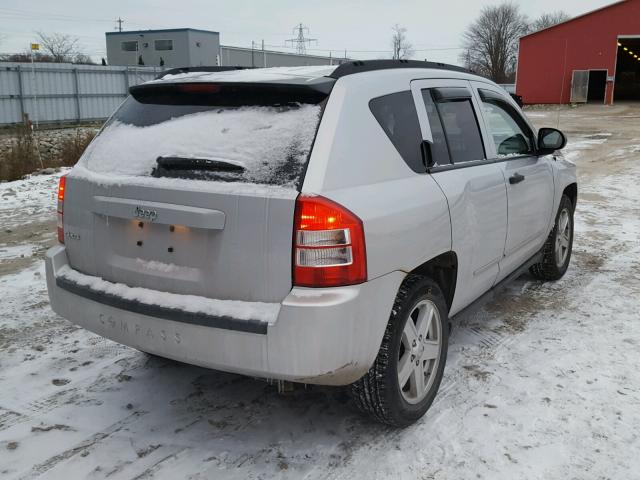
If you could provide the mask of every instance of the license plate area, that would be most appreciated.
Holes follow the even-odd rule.
[[[223,232],[188,227],[181,225],[168,225],[139,220],[96,215],[96,251],[101,252],[97,259],[102,278],[127,285],[179,293],[190,293],[199,292],[202,288],[202,279],[214,263],[213,255],[210,249],[216,242],[215,235]]]

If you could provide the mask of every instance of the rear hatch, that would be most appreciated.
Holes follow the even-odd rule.
[[[321,116],[323,103],[329,93],[292,85],[187,83],[161,83],[137,86],[89,147],[67,180],[64,216],[67,249],[70,265],[80,272],[130,286],[221,299],[270,302],[282,301],[291,288],[291,249],[295,203]]]

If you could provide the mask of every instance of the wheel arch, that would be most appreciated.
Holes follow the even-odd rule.
[[[425,262],[408,273],[429,277],[437,283],[444,295],[448,310],[451,309],[457,283],[458,263],[456,252],[450,251],[441,254]]]
[[[574,209],[575,210],[576,205],[577,201],[578,189],[577,183],[571,183],[565,187],[563,191],[563,195],[567,195],[571,201]]]

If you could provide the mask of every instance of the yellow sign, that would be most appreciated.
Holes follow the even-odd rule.
[[[35,51],[39,50],[40,46],[39,44],[35,43],[31,43],[31,50]]]

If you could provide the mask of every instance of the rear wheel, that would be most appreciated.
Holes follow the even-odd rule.
[[[431,279],[409,274],[398,292],[377,358],[368,373],[350,387],[350,393],[357,407],[381,422],[395,426],[405,426],[411,424],[424,415],[434,400],[442,378],[446,359],[449,333],[446,303],[438,285]]]
[[[574,232],[573,205],[568,196],[563,195],[559,207],[554,227],[549,236],[543,248],[543,258],[541,262],[532,266],[530,269],[531,274],[542,280],[558,280],[564,275],[569,265],[572,251],[573,238]]]

